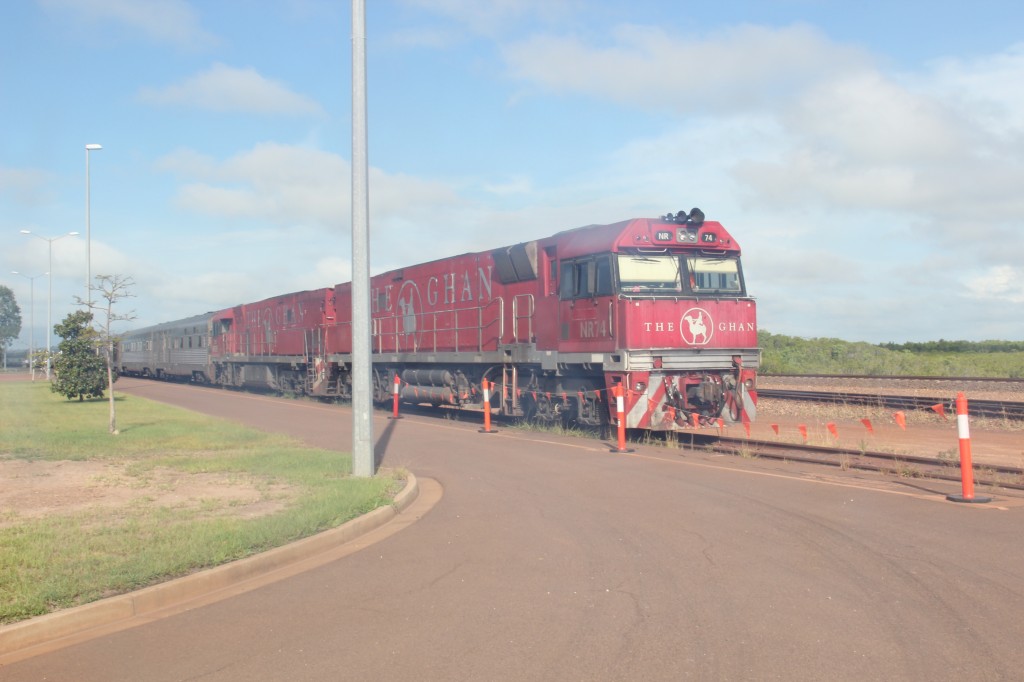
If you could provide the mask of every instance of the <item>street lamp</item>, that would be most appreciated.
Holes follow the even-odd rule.
[[[50,381],[51,355],[52,323],[52,274],[53,270],[52,261],[52,246],[54,241],[70,236],[76,236],[80,233],[73,231],[66,234],[53,237],[46,237],[36,234],[29,230],[21,229],[21,233],[35,237],[48,242],[49,258],[48,286],[49,290],[48,294],[47,317],[47,350],[46,373],[46,379]]]
[[[89,167],[90,157],[90,152],[103,149],[100,144],[85,144],[86,160],[86,196],[87,260],[86,292],[87,294],[86,300],[91,308],[91,246],[90,185],[90,171]]]
[[[34,341],[34,280],[39,277],[50,274],[44,273],[32,276],[27,275],[18,271],[12,271],[12,274],[22,276],[30,281],[30,340],[29,363],[31,374],[31,380],[35,382],[35,372],[34,353],[35,352]]]

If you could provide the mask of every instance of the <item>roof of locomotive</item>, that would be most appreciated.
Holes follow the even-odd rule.
[[[332,291],[332,287],[324,287],[315,289],[305,290],[278,295],[252,302],[247,302],[239,305],[254,307],[285,304],[296,298],[321,298],[329,295]]]
[[[216,319],[229,318],[233,316],[236,309],[246,307],[258,307],[277,304],[278,305],[283,304],[297,297],[303,297],[307,295],[315,297],[325,297],[330,295],[334,291],[331,286],[322,288],[285,293],[256,301],[240,303],[230,307],[215,311],[211,315]]]
[[[663,249],[682,246],[691,248],[698,247],[729,251],[739,253],[739,246],[721,224],[715,221],[685,222],[671,221],[664,218],[653,219],[637,218],[606,225],[591,225],[561,232],[540,241],[543,246],[556,245],[559,258],[566,258],[597,253],[622,251],[628,249]],[[702,239],[703,235],[713,235],[713,239],[706,242]],[[680,234],[691,235],[689,240],[684,241]]]
[[[740,248],[720,222],[702,220],[695,222],[673,219],[670,215],[658,218],[633,218],[609,224],[593,224],[562,231],[550,236],[518,243],[535,243],[542,248],[556,247],[558,258],[568,258],[599,253],[616,252],[633,248],[666,250],[669,246],[708,249],[739,254]],[[510,250],[514,245],[507,245],[471,252],[467,252],[375,273],[372,277],[382,277],[401,273],[407,268],[418,268],[454,260]],[[678,228],[683,228],[693,236],[686,244],[676,237]],[[702,243],[698,236],[711,232],[716,236],[712,242]],[[351,281],[336,284],[334,289],[348,289],[351,285]],[[672,238],[658,239],[660,234]]]

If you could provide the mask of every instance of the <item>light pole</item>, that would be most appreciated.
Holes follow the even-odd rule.
[[[35,350],[34,343],[34,280],[39,277],[50,274],[44,273],[38,275],[30,276],[17,271],[12,271],[12,274],[22,276],[30,281],[30,340],[29,363],[31,374],[31,380],[35,382],[35,371],[34,354]]]
[[[53,242],[68,236],[77,236],[79,233],[75,231],[70,232],[66,234],[53,237],[46,237],[36,234],[29,230],[21,229],[21,233],[35,237],[48,242],[49,260],[48,283],[47,326],[47,348],[46,371],[46,379],[50,381],[51,355],[52,323],[52,248]]]
[[[85,144],[86,162],[86,210],[87,262],[86,291],[87,295],[86,300],[91,309],[91,217],[90,202],[91,198],[90,183],[90,152],[102,149],[101,144]]]

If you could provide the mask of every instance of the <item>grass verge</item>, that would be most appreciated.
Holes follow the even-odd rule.
[[[50,392],[46,382],[10,382],[0,384],[0,465],[14,460],[101,463],[118,472],[116,478],[95,477],[84,484],[98,499],[113,486],[133,487],[130,503],[112,506],[96,504],[55,511],[39,517],[23,514],[13,502],[0,509],[0,625],[136,589],[267,550],[340,524],[389,502],[401,485],[399,474],[387,473],[368,479],[350,477],[351,455],[308,448],[293,440],[131,396],[118,395],[119,437],[107,434],[107,401],[69,402]],[[275,512],[258,515],[237,513],[238,500],[213,494],[197,499],[182,495],[167,503],[167,486],[188,490],[190,481],[203,476],[208,491],[211,475],[217,486],[246,488]],[[10,477],[1,484],[9,491],[20,483]]]

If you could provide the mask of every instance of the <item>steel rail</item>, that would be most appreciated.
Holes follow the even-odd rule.
[[[954,414],[955,398],[890,395],[875,393],[855,393],[775,389],[758,389],[758,397],[825,403],[874,406],[899,410],[928,410],[940,404],[947,413]],[[971,416],[1016,419],[1024,419],[1024,402],[981,400],[971,399],[970,404]]]
[[[934,479],[959,482],[961,478],[959,460],[829,446],[822,446],[725,436],[700,431],[663,432],[665,438],[674,438],[682,445],[692,450],[701,450],[740,456],[752,456],[788,461],[894,474],[910,478]],[[975,463],[973,467],[976,485],[1024,490],[1024,468],[1008,466]],[[407,413],[433,417],[444,413],[448,419],[475,421],[481,418],[479,407],[436,407],[405,405]],[[598,428],[584,428],[577,433],[580,437],[597,439],[614,443],[612,432],[599,434]],[[522,425],[522,420],[496,415],[491,420],[505,426]],[[629,433],[628,441],[635,444],[649,443],[649,434]]]
[[[820,464],[849,469],[866,470],[916,478],[927,478],[954,481],[961,481],[960,466],[958,461],[847,448],[788,443],[694,433],[688,435],[692,449],[703,448],[714,452],[814,464]],[[1005,466],[975,464],[972,468],[978,485],[1024,490],[1024,468]]]
[[[1024,377],[1013,378],[1009,377],[969,377],[926,375],[857,375],[816,373],[802,374],[789,374],[759,373],[759,377],[786,379],[801,379],[816,378],[862,380],[876,380],[897,381],[904,380],[952,382],[1024,383]]]

